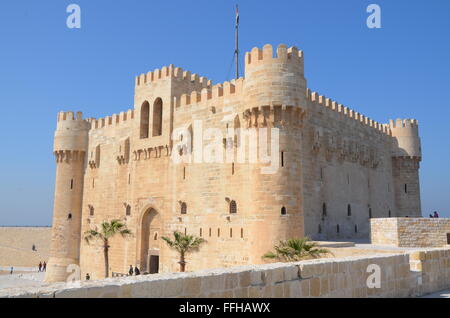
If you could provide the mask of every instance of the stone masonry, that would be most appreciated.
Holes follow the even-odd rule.
[[[188,270],[228,267],[263,263],[261,256],[282,239],[307,236],[323,240],[369,238],[370,218],[401,217],[421,217],[418,173],[421,151],[417,120],[401,119],[381,124],[339,103],[308,89],[304,71],[304,53],[295,47],[265,45],[262,49],[256,47],[245,55],[245,77],[213,86],[212,81],[171,65],[139,76],[135,80],[134,108],[125,112],[98,119],[83,119],[82,113],[62,112],[58,114],[54,145],[56,161],[56,180],[51,253],[46,281],[61,281],[67,277],[66,267],[70,264],[80,264],[83,277],[88,272],[94,280],[105,276],[101,245],[86,245],[82,233],[106,220],[122,219],[134,234],[130,239],[116,238],[111,241],[110,268],[112,272],[125,273],[130,264],[137,265],[145,272],[168,272],[177,270],[178,255],[163,243],[161,238],[176,230],[205,238],[207,242],[196,253],[188,255]],[[272,174],[264,172],[272,165],[275,169]],[[265,143],[270,146],[267,152],[262,151]],[[214,160],[208,160],[207,154],[214,154]]]
[[[416,250],[411,252],[386,255],[357,256],[335,259],[308,260],[296,263],[280,263],[238,267],[227,269],[209,270],[187,273],[160,274],[136,277],[114,278],[99,281],[79,282],[70,284],[62,283],[51,284],[47,287],[0,290],[0,297],[43,298],[148,298],[173,297],[192,298],[196,297],[207,298],[292,298],[331,297],[346,298],[415,297],[450,288],[450,248]],[[371,285],[367,282],[373,282],[374,266],[379,268],[379,285]]]
[[[450,245],[450,219],[436,218],[380,218],[371,220],[371,243],[378,245],[388,245],[400,247],[441,247]]]

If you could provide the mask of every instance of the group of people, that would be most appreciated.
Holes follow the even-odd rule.
[[[130,265],[129,274],[129,276],[133,276],[133,274],[137,276],[140,275],[140,271],[138,267],[136,265],[133,270],[133,266],[131,265]]]
[[[45,262],[40,262],[38,266],[38,272],[46,272],[47,263],[44,261]]]
[[[437,211],[434,211],[434,213],[429,215],[430,218],[439,218],[439,215]]]

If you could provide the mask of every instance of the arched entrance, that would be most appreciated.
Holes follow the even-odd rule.
[[[144,214],[142,218],[141,229],[141,242],[140,257],[141,263],[140,265],[142,272],[147,272],[151,274],[158,273],[159,271],[159,254],[160,248],[159,244],[161,240],[160,239],[161,230],[160,217],[159,213],[153,208],[149,208]]]

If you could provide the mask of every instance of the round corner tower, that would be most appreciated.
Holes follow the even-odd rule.
[[[254,214],[261,222],[255,222],[253,229],[253,236],[259,238],[253,244],[253,253],[255,257],[251,262],[258,262],[261,256],[281,240],[304,236],[303,212],[301,195],[302,189],[300,165],[301,135],[302,123],[306,108],[306,80],[304,76],[303,52],[294,47],[288,48],[284,45],[278,45],[275,56],[271,45],[265,45],[263,49],[255,48],[245,56],[245,77],[243,90],[244,110],[244,116],[247,128],[257,129],[258,145],[251,151],[258,152],[258,163],[251,166],[250,177],[252,188],[252,200],[251,209]],[[265,156],[271,157],[270,165],[261,158]],[[262,144],[267,144],[268,151],[262,150]]]
[[[85,157],[88,147],[88,134],[90,127],[90,123],[82,119],[82,115],[79,111],[75,117],[73,112],[59,112],[58,117],[54,140],[54,152],[56,159],[56,175],[54,205],[50,257],[48,263],[45,281],[52,282],[65,281],[70,273],[67,273],[67,266],[71,264],[79,265],[79,251],[81,236],[81,222],[83,187],[83,179],[85,164]]]
[[[288,48],[283,44],[278,46],[275,58],[272,46],[268,44],[261,49],[257,48],[253,48],[251,52],[247,52],[245,56],[245,80],[244,85],[245,95],[245,99],[247,107],[252,107],[273,106],[277,105],[284,106],[306,106],[306,80],[304,77],[304,59],[303,52],[294,47]]]
[[[398,217],[421,217],[420,187],[419,184],[419,167],[422,156],[421,145],[418,129],[418,124],[417,120],[406,119],[406,120],[397,119],[394,123],[392,119],[389,124],[392,135],[392,166],[394,179],[395,197]]]

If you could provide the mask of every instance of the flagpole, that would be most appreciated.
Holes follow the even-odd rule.
[[[240,78],[239,77],[239,40],[238,42],[239,36],[239,18],[238,5],[236,5],[236,25],[235,42],[235,52],[236,58],[235,56],[236,62],[236,79]]]

